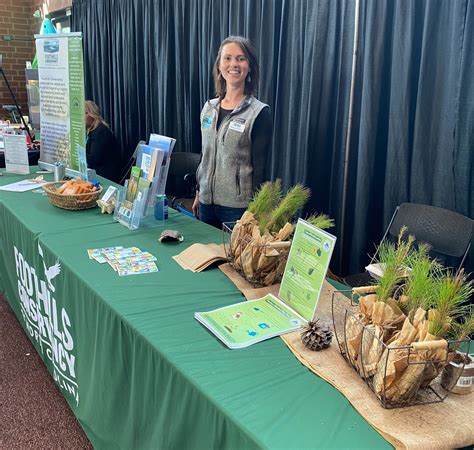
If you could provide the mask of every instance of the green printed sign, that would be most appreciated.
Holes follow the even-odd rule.
[[[83,65],[82,36],[73,36],[68,39],[69,84],[70,140],[70,167],[75,170],[80,170],[78,157],[77,144],[85,148],[85,136],[86,132],[85,127],[84,84]]]
[[[296,228],[288,260],[280,287],[279,298],[291,307],[308,321],[312,320],[326,275],[336,240],[334,236],[313,226],[300,218]]]

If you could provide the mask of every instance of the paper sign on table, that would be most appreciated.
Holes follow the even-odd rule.
[[[30,174],[29,165],[27,143],[25,135],[15,135],[3,134],[4,141],[5,163],[6,172],[18,174]]]
[[[0,186],[0,191],[19,192],[24,192],[40,188],[46,182],[40,182],[32,180],[25,180],[12,183],[6,185]]]

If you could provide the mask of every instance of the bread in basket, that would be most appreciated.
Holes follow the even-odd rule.
[[[97,201],[102,191],[102,187],[99,185],[95,185],[91,182],[75,179],[75,180],[55,182],[45,184],[43,188],[47,195],[50,202],[57,207],[68,210],[80,210],[92,208],[97,205],[96,201]]]

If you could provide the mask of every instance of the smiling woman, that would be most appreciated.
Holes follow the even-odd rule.
[[[238,220],[247,207],[254,193],[265,179],[267,152],[271,145],[272,131],[271,111],[268,105],[257,100],[255,96],[259,80],[259,65],[255,50],[248,39],[238,36],[230,36],[221,43],[214,66],[213,73],[217,98],[207,101],[201,112],[202,156],[197,172],[198,188],[193,205],[193,213],[203,221],[220,228],[223,222],[230,222]]]

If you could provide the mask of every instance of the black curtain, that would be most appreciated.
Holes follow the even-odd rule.
[[[220,41],[232,33],[249,37],[257,48],[261,66],[261,80],[258,98],[271,105],[274,121],[273,148],[268,163],[268,178],[281,177],[285,188],[299,181],[307,184],[314,192],[305,213],[323,210],[336,220],[335,234],[341,238],[344,155],[348,121],[356,0],[73,0],[72,30],[84,32],[86,97],[97,102],[124,146],[124,156],[129,157],[139,139],[146,140],[151,131],[177,138],[176,151],[200,151],[199,113],[205,101],[213,96],[212,67]],[[474,18],[473,1],[415,0],[393,1],[361,0],[359,36],[344,229],[343,248],[336,248],[332,266],[335,272],[344,273],[360,271],[381,236],[396,205],[402,202],[417,202],[448,208],[473,217],[474,100],[472,55]]]
[[[378,243],[397,205],[403,202],[421,203],[453,210],[470,217],[474,217],[473,177],[474,159],[474,66],[472,62],[474,38],[474,1],[419,0],[387,1],[361,0],[361,18],[351,159],[344,255],[343,260],[349,262],[348,272],[356,272],[368,262],[368,254],[374,253],[374,243]],[[470,271],[474,261],[471,256]]]

